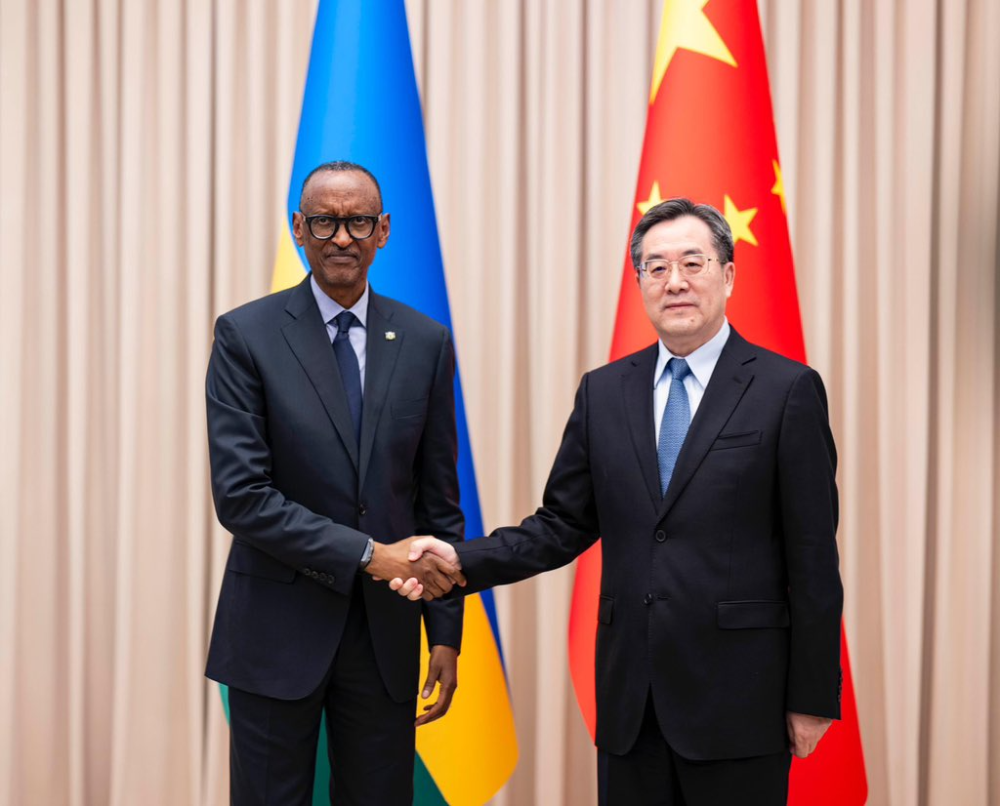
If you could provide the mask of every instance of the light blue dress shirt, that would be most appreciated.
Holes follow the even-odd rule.
[[[366,283],[365,290],[355,305],[348,309],[356,316],[362,327],[354,326],[349,330],[349,339],[358,359],[362,389],[364,389],[366,369],[367,319],[370,286]],[[311,287],[327,330],[328,335],[331,345],[338,331],[337,325],[332,320],[346,309],[322,291],[312,274],[310,280]]]
[[[691,371],[684,380],[684,387],[688,394],[691,418],[693,420],[731,330],[728,320],[724,319],[723,324],[718,333],[707,342],[688,355],[684,357]],[[669,394],[671,383],[670,377],[664,378],[667,362],[674,356],[660,340],[658,346],[659,350],[653,378],[655,442],[658,446],[661,425]]]

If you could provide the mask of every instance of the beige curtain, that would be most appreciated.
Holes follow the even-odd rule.
[[[215,689],[200,676],[227,540],[215,522],[208,493],[202,384],[214,316],[267,291],[294,145],[315,2],[0,0],[0,725],[0,804],[222,804],[227,798],[227,736]],[[1000,523],[1000,289],[1000,5],[992,0],[834,1],[761,0],[809,357],[826,379],[841,459],[842,551],[847,623],[873,804],[1000,804],[1000,557],[992,545]],[[602,363],[608,351],[638,162],[660,2],[596,0],[407,0],[436,201],[486,527],[515,521],[536,507],[581,372]],[[566,667],[565,639],[572,568],[497,593],[521,748],[521,763],[497,805],[594,803],[594,754],[575,705]]]

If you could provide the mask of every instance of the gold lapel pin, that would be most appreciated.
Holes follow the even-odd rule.
[[[396,333],[393,331],[386,331],[385,334],[385,339],[389,341],[392,341],[396,339]]]

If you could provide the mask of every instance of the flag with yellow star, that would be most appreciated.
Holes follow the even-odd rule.
[[[681,196],[717,207],[727,219],[734,235],[737,284],[727,306],[727,317],[746,339],[804,363],[805,349],[786,214],[787,206],[776,138],[763,42],[755,0],[665,0],[653,68],[645,136],[632,215],[632,230],[646,211],[664,199]],[[813,755],[792,765],[789,803],[798,806],[856,806],[867,801],[867,783],[846,641],[842,633],[842,720],[834,723]],[[601,561],[599,543],[579,559],[569,627],[570,666],[580,708],[593,735],[596,722],[594,664]],[[610,359],[620,358],[652,344],[656,336],[645,314],[627,248]]]

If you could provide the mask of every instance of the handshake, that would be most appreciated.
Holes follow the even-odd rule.
[[[422,598],[427,601],[442,597],[451,591],[454,585],[465,586],[466,582],[456,550],[452,544],[429,536],[415,536],[391,544],[375,543],[371,562],[364,570],[377,580],[388,580],[390,588],[413,602]]]

